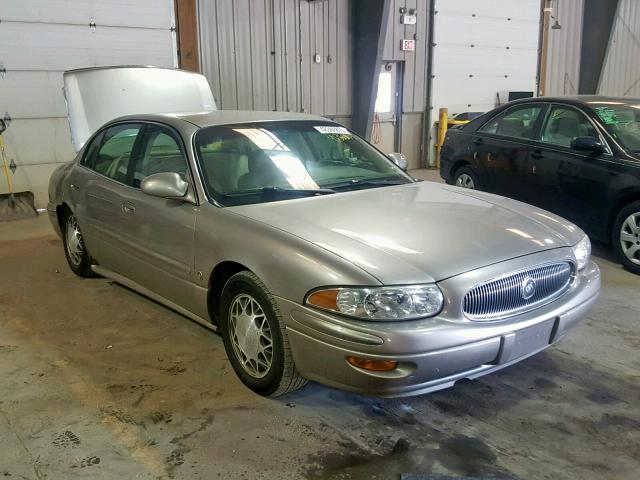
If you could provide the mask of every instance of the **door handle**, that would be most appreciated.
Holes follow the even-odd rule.
[[[473,140],[473,143],[478,146],[483,144],[483,139],[481,138],[477,138]]]
[[[130,202],[124,202],[122,205],[122,211],[126,214],[131,214],[135,213],[135,206]]]
[[[531,155],[532,158],[537,159],[543,158],[544,155],[543,155],[542,151],[538,150],[536,150],[532,152]]]

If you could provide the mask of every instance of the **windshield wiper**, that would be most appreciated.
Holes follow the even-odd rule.
[[[330,188],[306,189],[295,189],[270,186],[272,187],[265,187],[258,189],[225,193],[221,195],[226,198],[256,195],[275,195],[298,196],[313,196],[337,193],[336,191]]]
[[[329,185],[329,187],[336,189],[338,188],[353,187],[371,187],[382,186],[401,185],[405,184],[412,183],[403,179],[356,179],[358,178],[350,180],[352,181],[338,183]]]

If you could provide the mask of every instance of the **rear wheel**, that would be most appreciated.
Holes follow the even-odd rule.
[[[86,248],[77,218],[70,210],[66,210],[63,219],[63,240],[65,253],[69,266],[74,273],[81,277],[95,277],[96,275],[91,268],[93,262]]]
[[[453,182],[456,186],[475,190],[479,190],[480,188],[479,182],[477,176],[473,170],[473,169],[468,166],[463,166],[457,170],[454,176]]]
[[[284,325],[279,309],[273,297],[257,276],[250,272],[244,271],[233,275],[224,287],[222,295],[222,312],[220,324],[222,337],[227,355],[234,370],[243,383],[258,394],[273,397],[282,395],[306,385],[306,381],[296,370]]]
[[[636,274],[640,274],[640,201],[635,201],[624,207],[619,213],[614,223],[612,238],[614,249],[625,268]]]

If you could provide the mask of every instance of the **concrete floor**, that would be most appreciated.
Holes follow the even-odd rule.
[[[525,479],[640,479],[640,278],[622,270],[602,248],[596,253],[604,278],[604,292],[594,312],[559,345],[502,372],[437,393],[408,399],[384,400],[345,393],[316,384],[281,399],[264,399],[252,393],[237,380],[226,358],[219,336],[141,296],[104,279],[83,280],[73,275],[66,265],[60,241],[51,232],[44,217],[24,222],[0,223],[0,477],[27,479],[152,479],[163,478],[214,479],[399,479],[401,474],[497,475]]]

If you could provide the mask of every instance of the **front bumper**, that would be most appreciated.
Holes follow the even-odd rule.
[[[286,321],[287,331],[296,365],[300,373],[307,378],[342,389],[380,396],[404,396],[421,394],[449,387],[461,379],[473,379],[508,366],[541,351],[560,339],[587,314],[596,300],[600,291],[600,271],[596,264],[592,262],[579,272],[571,289],[554,301],[540,308],[499,321],[487,322],[471,321],[465,318],[446,318],[441,315],[430,319],[402,322],[373,322],[346,320],[278,297],[279,307]],[[374,372],[355,367],[345,361],[347,356],[398,361],[398,368],[390,372]]]

